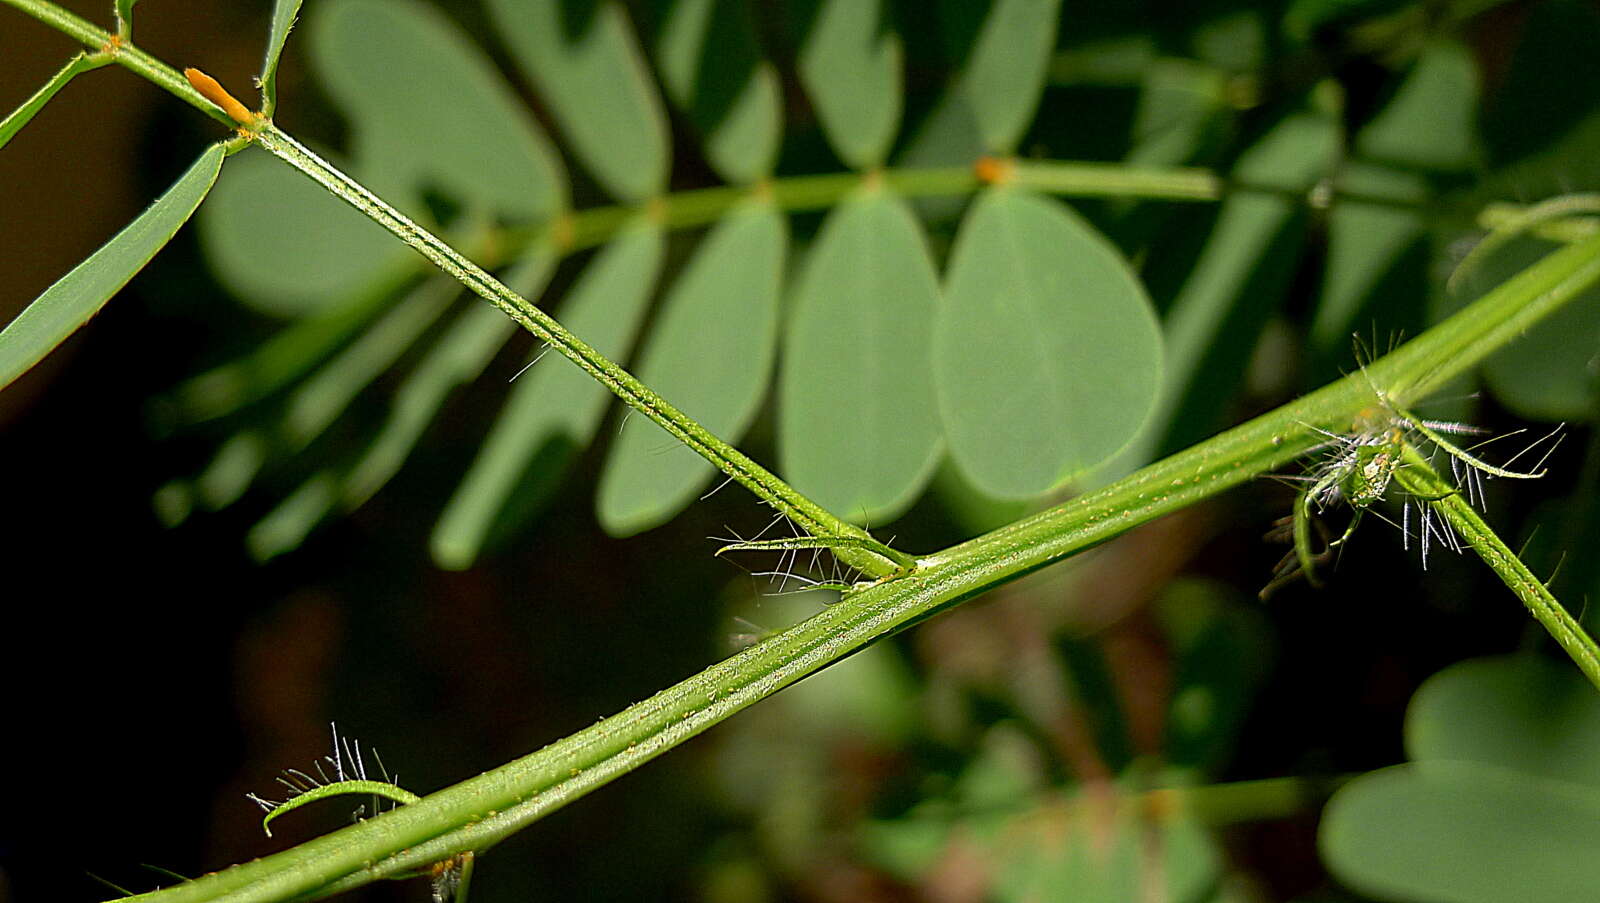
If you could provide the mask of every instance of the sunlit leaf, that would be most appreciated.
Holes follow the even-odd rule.
[[[795,288],[792,318],[787,327],[779,411],[779,436],[783,475],[802,491],[842,518],[879,524],[903,512],[929,477],[937,458],[940,434],[929,365],[934,313],[938,305],[938,282],[922,230],[903,200],[882,190],[868,189],[845,200],[831,212],[810,251]]]
[[[490,0],[488,6],[503,40],[522,70],[532,79],[579,158],[602,185],[621,200],[638,202],[665,189],[671,157],[664,112],[623,7],[612,0]]]
[[[682,0],[672,6],[656,42],[659,65],[666,89],[675,104],[686,112],[703,137],[707,159],[726,180],[737,184],[769,175],[776,158],[782,129],[782,104],[777,73],[771,63],[761,59],[747,5],[739,0]]]
[[[483,54],[438,8],[411,0],[331,0],[315,7],[311,22],[311,56],[323,84],[349,118],[355,175],[403,210],[417,213],[424,188],[440,191],[467,208],[517,220],[540,220],[566,207],[565,184],[554,152],[522,103]]]
[[[711,231],[667,297],[638,360],[638,377],[725,441],[737,443],[753,419],[767,386],[777,340],[778,306],[786,244],[786,220],[770,204],[754,203],[730,213]],[[715,472],[712,466],[653,423],[634,417],[612,445],[599,486],[597,504],[600,523],[613,535],[630,535],[667,521],[695,498]]]
[[[1112,245],[1083,220],[1056,201],[1018,190],[992,189],[979,197],[963,222],[951,255],[944,301],[936,321],[933,363],[951,456],[979,490],[998,497],[1020,497],[1039,494],[1107,459],[1128,443],[1146,420],[1161,378],[1161,337],[1144,287]]]
[[[263,101],[263,112],[270,117],[275,111],[277,88],[277,72],[282,52],[301,5],[301,0],[276,0],[274,7],[263,67],[257,82],[261,89]]]
[[[528,471],[535,462],[559,475],[567,465],[570,451],[590,443],[611,394],[579,368],[554,353],[519,376],[501,414],[435,528],[431,541],[434,559],[441,567],[466,568],[478,557],[499,515],[523,480],[535,480],[543,475]],[[561,323],[611,359],[622,359],[632,343],[661,265],[664,239],[658,225],[640,220],[617,237],[590,262],[558,312]],[[557,455],[540,454],[550,445],[564,446]],[[547,480],[544,488],[554,489],[554,480]]]
[[[0,332],[0,389],[10,384],[95,315],[178,232],[214,184],[226,153],[222,144],[210,146],[173,185],[117,234],[38,297]]]
[[[843,161],[858,170],[875,166],[883,162],[899,125],[902,106],[902,49],[899,37],[888,26],[883,0],[816,0],[811,4],[809,29],[799,50],[799,73],[828,140]]]

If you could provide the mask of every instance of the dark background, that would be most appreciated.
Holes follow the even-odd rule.
[[[334,802],[284,818],[275,838],[264,837],[246,791],[273,795],[272,775],[328,753],[328,722],[380,750],[407,787],[425,793],[533,750],[698,670],[729,648],[720,595],[740,578],[703,540],[729,523],[760,526],[758,506],[730,488],[663,528],[621,543],[603,536],[589,514],[597,456],[592,450],[539,523],[481,567],[458,575],[433,568],[425,547],[431,525],[499,398],[458,396],[398,478],[354,516],[323,528],[300,550],[261,567],[246,555],[243,534],[277,499],[258,492],[233,509],[165,530],[151,511],[154,488],[201,466],[214,436],[153,437],[146,415],[149,397],[269,336],[274,325],[240,312],[212,281],[187,229],[91,325],[0,396],[5,621],[8,796],[0,815],[0,898],[90,900],[113,896],[90,873],[136,891],[169,881],[145,865],[191,875],[268,853],[342,823],[349,812]],[[1419,681],[1453,660],[1518,647],[1531,633],[1508,595],[1484,603],[1472,592],[1492,582],[1472,561],[1436,560],[1426,603],[1420,605],[1416,563],[1387,540],[1361,543],[1359,564],[1342,568],[1338,602],[1296,588],[1265,609],[1279,653],[1225,777],[1344,773],[1398,762],[1403,708]],[[132,217],[221,132],[218,124],[113,66],[79,77],[0,154],[0,320],[8,319]],[[707,862],[746,826],[706,786],[721,728],[525,831],[485,859],[475,893],[485,899],[696,899]],[[1115,544],[1090,563],[1102,582],[1104,652],[1116,666],[1136,671],[1160,652],[1137,608],[1164,578],[1180,572],[1215,577],[1253,593],[1279,552],[1258,539],[1289,493],[1264,483]],[[148,0],[138,8],[137,44],[176,66],[200,65],[253,106],[251,83],[266,30],[267,3],[185,4]],[[1315,859],[1313,813],[1230,834],[1231,850],[1277,899],[1328,885]],[[14,108],[76,50],[65,38],[8,8],[0,10],[0,109]],[[786,886],[795,899],[898,899],[909,892],[867,879]],[[334,139],[290,41],[281,94],[304,95],[308,132]],[[910,513],[911,549],[933,548],[950,528],[934,502]],[[937,641],[964,635],[937,625],[894,642],[926,668],[938,664]],[[364,888],[359,899],[425,900],[420,881]],[[94,22],[109,23],[108,1],[64,3]],[[975,632],[1016,594],[987,609],[959,614]]]

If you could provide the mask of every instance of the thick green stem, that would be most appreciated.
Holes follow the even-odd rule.
[[[1448,320],[1360,372],[1092,493],[927,558],[911,573],[846,595],[837,605],[606,720],[510,764],[427,797],[418,802],[280,853],[141,898],[171,903],[189,900],[263,901],[326,895],[377,879],[407,874],[460,852],[484,848],[833,661],[979,593],[1095,545],[1287,463],[1321,440],[1311,426],[1346,428],[1377,400],[1375,392],[1410,402],[1424,386],[1435,386],[1460,374],[1534,322],[1600,281],[1600,236],[1551,254]]]
[[[1497,536],[1463,495],[1436,473],[1425,457],[1408,445],[1404,453],[1404,466],[1394,475],[1405,490],[1425,501],[1490,567],[1525,605],[1530,613],[1549,633],[1596,688],[1600,690],[1600,648],[1548,589]]]

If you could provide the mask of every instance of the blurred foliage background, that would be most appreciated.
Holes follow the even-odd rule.
[[[1542,637],[1479,562],[1436,554],[1427,570],[1379,523],[1362,530],[1321,592],[1296,585],[1263,604],[1255,597],[1283,548],[1262,541],[1293,492],[1266,481],[1141,530],[857,655],[524,832],[481,862],[473,899],[936,900],[1529,900],[1582,898],[1598,768],[1595,704],[1564,666],[1541,665]],[[234,302],[188,229],[81,335],[0,397],[0,464],[13,476],[5,493],[12,799],[2,808],[0,896],[91,900],[111,896],[89,873],[134,889],[241,861],[337,826],[351,815],[339,802],[293,814],[269,840],[244,795],[328,752],[328,722],[376,749],[407,788],[423,793],[502,763],[614,711],[825,604],[711,558],[708,536],[760,530],[765,510],[731,487],[638,537],[611,539],[595,517],[595,489],[619,411],[470,570],[443,570],[430,561],[430,536],[529,350],[513,342],[470,389],[452,393],[392,481],[363,506],[258,564],[245,539],[308,474],[297,461],[270,469],[238,503],[164,527],[151,500],[161,485],[199,473],[232,427],[156,433],[151,402],[197,372],[244,355],[284,328],[278,315]],[[1441,289],[1487,204],[1597,187],[1600,11],[1579,1],[1448,4],[1295,2],[1105,4],[1064,10],[1039,110],[1018,149],[1023,157],[1201,165],[1284,190],[1204,204],[1073,202],[1135,262],[1165,323],[1175,395],[1166,416],[1126,461],[1178,448],[1351,368],[1351,330],[1386,344],[1460,302]],[[0,155],[0,316],[10,316],[169,184],[216,127],[134,77],[107,69],[78,80]],[[1589,302],[1530,349],[1511,349],[1460,395],[1426,411],[1509,432],[1527,419],[1573,423],[1544,481],[1491,488],[1490,520],[1530,561],[1574,608],[1594,591],[1596,313]],[[144,0],[137,43],[176,65],[200,65],[244,96],[267,28],[265,3],[185,7]],[[893,4],[889,24],[904,42],[904,122],[890,158],[909,160],[989,3]],[[946,463],[905,513],[873,530],[917,552],[945,546],[1059,496],[1018,503],[985,499]],[[782,81],[782,175],[841,171],[799,83],[783,3],[753,3],[754,22]],[[341,148],[347,124],[310,73],[308,30],[290,39],[280,120],[296,135]],[[66,42],[9,12],[0,23],[0,106],[15,105],[60,64]],[[312,465],[358,455],[383,419],[404,374],[381,376],[311,451]],[[694,131],[674,115],[672,189],[718,184]],[[515,67],[478,3],[440,5],[508,73]],[[741,445],[764,462],[779,458],[770,394]],[[1542,250],[1524,241],[1475,273],[1467,298]],[[936,258],[947,253],[959,210],[923,209]],[[365,888],[361,899],[424,899],[414,882]],[[609,204],[603,187],[575,174],[575,207]],[[631,17],[647,37],[671,4],[632,4]],[[822,220],[806,213],[789,225],[802,246]],[[67,2],[86,18],[108,21],[102,2]],[[551,110],[518,87],[550,131]],[[682,267],[690,246],[671,246],[668,268]]]

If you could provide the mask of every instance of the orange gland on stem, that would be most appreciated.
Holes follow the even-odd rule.
[[[1011,177],[1014,167],[1012,160],[986,155],[979,158],[975,163],[973,168],[974,174],[981,183],[993,185],[1006,183]]]
[[[257,116],[221,86],[217,80],[193,67],[184,69],[184,74],[192,87],[207,99],[221,107],[227,115],[242,126],[252,126],[257,122]]]

